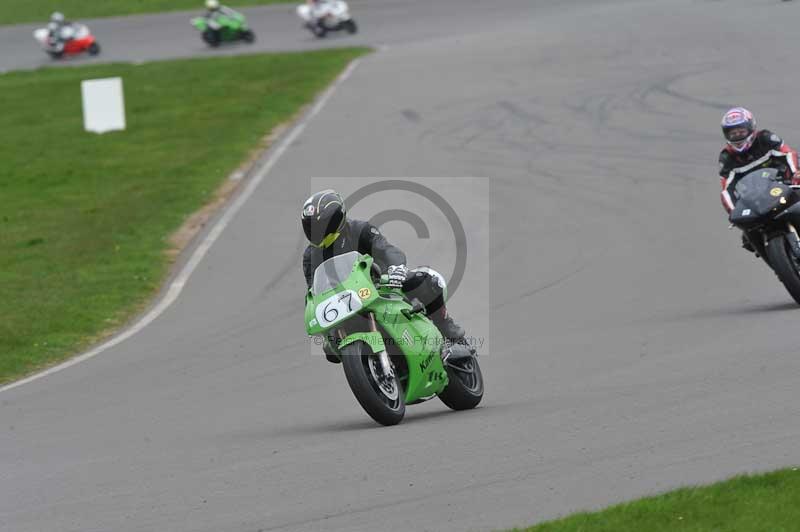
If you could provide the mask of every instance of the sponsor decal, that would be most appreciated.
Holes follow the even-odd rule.
[[[770,190],[770,192],[771,196],[776,197],[781,196],[783,192],[781,188],[776,187]]]
[[[407,345],[412,346],[414,345],[414,339],[407,328],[403,331],[402,336],[405,341]]]
[[[309,321],[309,327],[313,327],[317,326],[318,323],[316,319],[313,319]]]
[[[742,213],[743,216],[747,216],[751,215],[751,209],[744,209]]]
[[[304,206],[303,212],[303,216],[309,217],[314,215],[316,211],[315,207],[312,202]]]
[[[368,299],[371,295],[371,291],[370,289],[365,287],[358,290],[358,296],[362,299]]]
[[[420,361],[419,367],[421,372],[425,372],[426,370],[430,365],[432,361],[434,356],[434,352],[431,352],[421,363]]]

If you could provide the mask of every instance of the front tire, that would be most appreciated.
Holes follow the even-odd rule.
[[[800,273],[798,273],[797,261],[788,248],[787,235],[781,234],[770,239],[766,248],[767,257],[775,272],[789,293],[798,304],[800,304]]]
[[[454,411],[474,409],[481,402],[484,392],[484,386],[482,374],[477,357],[471,357],[458,360],[445,364],[448,377],[448,385],[438,396],[443,403]]]
[[[241,33],[241,39],[245,42],[249,44],[253,43],[254,42],[256,38],[254,33],[250,30],[246,30]]]
[[[311,31],[316,37],[321,39],[325,37],[327,33],[327,28],[320,22],[311,25]]]
[[[352,19],[349,20],[345,22],[345,27],[348,33],[352,35],[357,33],[358,29],[356,22]]]
[[[209,46],[214,47],[218,47],[221,42],[221,37],[218,31],[206,30],[203,34],[203,39]]]
[[[361,406],[376,422],[386,426],[396,425],[402,421],[405,411],[404,392],[396,376],[386,377],[379,373],[380,363],[379,358],[365,342],[357,341],[341,349],[343,369],[350,388]]]
[[[95,56],[99,54],[101,50],[99,45],[97,42],[93,42],[89,47],[88,49],[88,53],[93,56]]]

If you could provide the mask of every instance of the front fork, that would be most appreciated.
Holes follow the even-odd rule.
[[[382,370],[385,376],[389,376],[394,377],[394,372],[386,349],[384,349],[378,353],[378,357],[381,365]],[[378,332],[376,323],[374,318],[374,314],[371,312],[368,314],[370,331],[374,333]]]

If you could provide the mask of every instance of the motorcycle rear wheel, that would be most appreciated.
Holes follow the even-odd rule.
[[[445,365],[448,377],[448,385],[438,396],[443,403],[454,411],[474,409],[481,402],[484,392],[484,384],[481,370],[477,358],[473,357],[446,363]]]
[[[788,249],[787,235],[781,234],[771,238],[766,247],[766,253],[768,259],[779,279],[796,302],[800,305],[800,272],[798,272],[798,265],[800,261],[794,258],[790,249]]]
[[[380,362],[378,357],[366,343],[357,341],[341,349],[343,369],[349,385],[358,402],[371,418],[381,424],[387,426],[395,425],[401,422],[405,413],[404,392],[396,375],[391,377],[375,374],[380,367]]]
[[[249,30],[246,30],[241,32],[241,39],[245,42],[249,44],[254,42],[256,39],[256,37],[253,31]]]

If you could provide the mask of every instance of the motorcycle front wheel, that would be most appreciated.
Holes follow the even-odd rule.
[[[358,30],[358,28],[356,22],[352,19],[349,20],[345,22],[345,27],[346,29],[349,34],[356,34]]]
[[[221,42],[221,36],[219,32],[210,30],[206,30],[202,35],[204,40],[209,46],[214,47],[218,47]]]
[[[381,424],[387,426],[395,425],[401,422],[405,413],[404,392],[396,374],[386,375],[382,372],[379,356],[373,353],[371,349],[365,342],[357,341],[341,349],[342,363],[345,375],[349,385],[358,402],[371,418]]]
[[[99,54],[101,50],[99,45],[96,41],[89,46],[88,51],[89,54],[94,56]]]
[[[768,260],[778,277],[789,293],[798,304],[800,304],[800,273],[798,270],[800,267],[800,261],[795,257],[790,249],[787,241],[788,235],[784,234],[780,234],[771,238],[766,247],[766,252]]]

